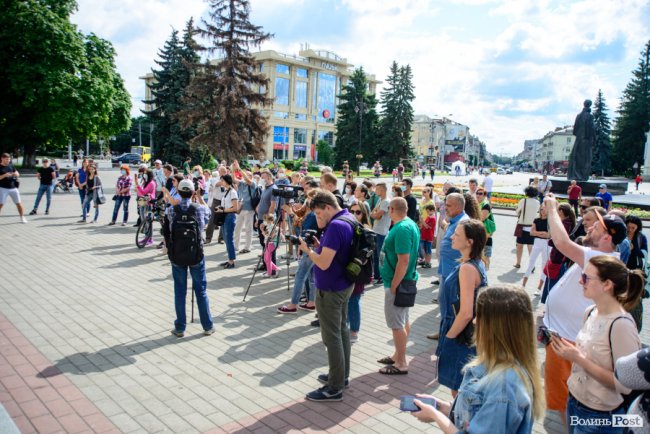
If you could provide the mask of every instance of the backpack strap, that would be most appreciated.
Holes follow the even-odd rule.
[[[617,320],[624,318],[634,322],[632,318],[626,315],[620,315],[612,320],[609,327],[608,336],[609,345],[611,358],[612,360],[612,367],[616,366],[615,365],[614,354],[613,356],[612,340],[611,335],[614,324]],[[588,319],[596,308],[596,305],[593,305],[589,311],[585,320]],[[634,324],[636,328],[636,323],[634,323]]]

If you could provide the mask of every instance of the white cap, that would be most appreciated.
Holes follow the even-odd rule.
[[[185,179],[180,182],[177,190],[180,192],[193,192],[194,190],[194,185],[192,181]]]
[[[154,164],[162,164],[162,161],[158,159],[156,160],[155,160]]]

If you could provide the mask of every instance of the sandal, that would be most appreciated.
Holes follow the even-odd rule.
[[[380,372],[378,373],[385,375],[406,375],[408,374],[408,370],[401,370],[398,368],[392,365],[388,365],[378,371]]]
[[[522,266],[519,264],[514,264],[513,267],[515,268],[519,268]]]
[[[395,363],[395,361],[390,357],[385,357],[376,361],[378,362],[378,363],[386,365],[394,365]]]

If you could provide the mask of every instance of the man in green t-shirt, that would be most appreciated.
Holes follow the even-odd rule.
[[[190,175],[191,171],[190,163],[191,161],[191,157],[187,157],[182,167],[183,167],[183,172],[185,176]]]
[[[416,270],[420,240],[420,230],[414,221],[407,217],[408,205],[404,198],[398,197],[391,200],[389,207],[389,213],[393,226],[388,233],[384,242],[380,256],[380,269],[385,288],[385,314],[387,325],[392,331],[395,350],[392,356],[383,358],[378,361],[387,365],[378,372],[387,375],[400,375],[408,373],[408,364],[406,360],[406,345],[410,328],[408,307],[398,307],[394,305],[395,296],[398,286],[404,281],[412,281],[413,285],[418,279],[418,274]]]

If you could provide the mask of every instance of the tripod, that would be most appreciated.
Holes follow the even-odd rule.
[[[264,253],[269,247],[269,243],[275,239],[276,250],[277,252],[280,239],[279,229],[274,237],[269,237],[265,239],[263,249],[263,254],[259,257],[252,276],[247,287],[242,301],[245,302],[257,272],[264,257]],[[276,217],[279,213],[279,217],[275,220],[269,232],[272,236],[276,230],[276,228],[281,227],[284,221],[284,213],[281,208],[280,204],[282,197],[278,196],[275,201],[276,207]],[[290,256],[288,252],[288,242],[285,242],[285,252],[287,276],[287,291],[290,292],[290,273],[289,269],[290,265]]]

